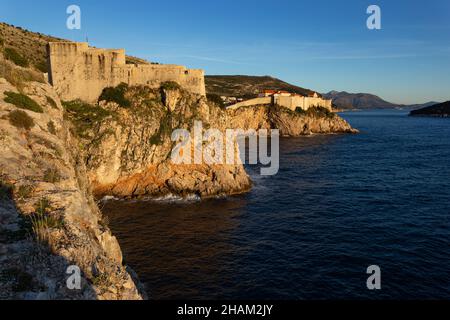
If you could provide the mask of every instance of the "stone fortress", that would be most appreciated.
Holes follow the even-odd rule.
[[[306,96],[286,91],[274,90],[263,90],[257,98],[252,99],[244,101],[228,106],[227,109],[232,109],[232,110],[244,107],[259,105],[275,105],[284,107],[294,111],[298,108],[300,108],[305,111],[313,107],[322,107],[332,111],[332,100],[328,100],[321,97],[316,93]]]
[[[158,64],[127,64],[124,49],[101,49],[90,47],[87,42],[50,42],[47,48],[48,54],[49,72],[48,76],[49,82],[55,89],[62,100],[70,101],[78,99],[95,104],[105,87],[114,87],[122,83],[130,85],[144,85],[154,88],[159,88],[161,84],[167,81],[175,81],[186,90],[199,95],[206,96],[204,71],[197,69],[188,69],[183,66]],[[310,96],[304,96],[286,91],[264,90],[257,98],[240,102],[227,107],[229,109],[236,109],[241,107],[270,104],[285,107],[294,111],[298,108],[305,110],[319,105],[332,111],[332,101],[323,99],[316,93]]]
[[[68,101],[78,99],[92,103],[97,101],[105,87],[114,87],[122,83],[130,85],[146,85],[150,87],[158,88],[163,82],[174,81],[190,92],[201,95],[206,95],[204,71],[189,69],[183,66],[155,64],[126,64],[125,49],[100,49],[89,47],[88,43],[66,42],[54,42],[48,44],[49,73],[48,77],[50,82],[62,99]]]

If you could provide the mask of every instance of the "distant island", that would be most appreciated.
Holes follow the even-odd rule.
[[[445,102],[437,104],[423,108],[416,110],[414,110],[410,112],[410,116],[420,116],[441,117],[450,117],[450,101]]]

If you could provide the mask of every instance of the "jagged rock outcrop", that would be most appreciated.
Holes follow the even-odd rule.
[[[240,193],[247,191],[251,188],[251,182],[242,164],[230,165],[186,164],[174,164],[170,158],[174,144],[171,140],[172,130],[177,129],[193,130],[194,121],[201,121],[204,128],[216,128],[225,132],[226,126],[226,114],[218,107],[208,105],[204,97],[191,94],[180,88],[157,90],[141,86],[129,87],[124,97],[132,104],[126,108],[114,102],[101,101],[100,108],[111,114],[84,132],[86,148],[89,155],[87,163],[89,174],[96,196],[137,197],[158,197],[172,195],[185,197],[192,196],[207,197]]]
[[[174,143],[170,138],[174,129],[186,129],[192,133],[194,121],[201,121],[204,129],[215,128],[224,133],[226,129],[279,129],[282,136],[296,136],[314,133],[351,133],[355,132],[347,122],[327,110],[319,109],[306,112],[296,112],[276,106],[258,106],[225,111],[212,103],[208,103],[204,97],[191,94],[176,86],[164,86],[159,90],[141,86],[108,89],[108,94],[98,107],[102,111],[96,112],[108,114],[102,120],[87,128],[81,125],[83,140],[88,156],[87,166],[96,197],[113,196],[121,198],[138,197],[161,197],[171,195],[185,197],[194,195],[202,198],[246,192],[251,188],[251,182],[242,164],[230,165],[184,164],[174,164],[170,158]]]
[[[79,141],[71,134],[59,99],[51,86],[44,83],[28,82],[23,85],[22,92],[0,76],[0,257],[0,299],[142,299],[141,294],[122,260],[122,254],[116,238],[112,235],[93,198],[86,172],[84,154],[79,148]],[[65,283],[69,276],[66,272],[69,265],[77,265],[82,271],[81,289],[70,290]],[[9,63],[2,60],[2,64]]]
[[[312,108],[306,112],[300,110],[295,112],[288,109],[277,106],[268,106],[263,105],[259,106],[245,107],[234,110],[229,110],[228,114],[232,128],[253,129],[280,129],[280,136],[288,136],[292,137],[305,135],[316,134],[347,133],[356,133],[359,131],[352,128],[349,123],[337,115],[321,108]]]
[[[201,121],[204,129],[213,128],[223,132],[227,129],[279,129],[282,136],[295,136],[316,133],[355,132],[348,123],[333,114],[317,110],[304,113],[276,107],[258,106],[226,111],[207,101],[205,97],[189,93],[173,84],[159,89],[152,89],[144,86],[112,88],[102,96],[98,105],[91,105],[78,101],[62,103],[51,86],[27,74],[27,69],[11,66],[9,62],[2,60],[0,64],[0,167],[0,298],[39,299],[141,299],[145,296],[131,270],[124,265],[119,244],[108,228],[106,220],[102,215],[93,196],[113,195],[121,198],[138,197],[157,197],[171,195],[208,197],[246,192],[251,188],[251,181],[242,165],[175,164],[170,160],[174,144],[171,138],[173,129],[185,129],[191,132],[196,121]],[[82,271],[81,290],[71,290],[66,287],[67,267],[77,265]],[[207,147],[210,142],[203,142],[200,146]]]

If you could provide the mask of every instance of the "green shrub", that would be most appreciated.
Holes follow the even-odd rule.
[[[181,87],[177,82],[173,81],[167,81],[161,84],[161,89],[166,90],[177,90],[181,89]]]
[[[220,107],[220,108],[224,109],[225,107],[224,103],[222,99],[219,95],[215,94],[207,94],[207,99],[208,101],[213,103]]]
[[[0,36],[0,46],[3,47],[4,43],[3,37],[2,39]]]
[[[32,118],[26,113],[23,111],[18,110],[14,110],[9,113],[9,122],[13,125],[18,128],[25,128],[23,129],[30,130],[33,126],[34,128],[34,122]]]
[[[121,83],[116,87],[109,87],[105,88],[100,96],[98,101],[114,102],[118,104],[118,105],[122,107],[127,108],[131,106],[131,102],[125,97],[125,94],[129,86],[125,83]]]
[[[29,110],[38,113],[43,113],[43,110],[41,106],[35,101],[26,95],[21,93],[17,93],[9,91],[7,91],[4,93],[6,96],[4,99],[5,102],[10,103],[14,105],[19,108]]]
[[[52,98],[48,96],[46,96],[47,104],[49,104],[52,108],[57,109],[58,109],[57,103]]]
[[[306,115],[307,113],[305,110],[300,107],[297,107],[295,111],[297,114]]]
[[[68,102],[62,102],[64,108],[66,112],[66,116],[71,120],[74,125],[77,135],[82,138],[87,138],[88,130],[92,128],[94,124],[99,123],[107,117],[111,115],[110,112],[102,108],[97,105],[94,106],[79,100]]]
[[[48,130],[51,134],[56,135],[56,129],[53,121],[49,121],[47,125]]]
[[[334,118],[335,116],[335,114],[326,108],[325,108],[321,106],[317,106],[315,107],[309,108],[307,112],[310,115],[319,117]]]
[[[35,63],[34,66],[35,68],[43,73],[47,73],[48,71],[48,66],[46,62],[42,61]]]
[[[52,168],[45,171],[43,179],[46,182],[51,183],[55,183],[60,182],[61,178],[61,176],[58,170],[54,168]]]
[[[299,107],[294,111],[298,114],[311,116],[314,117],[321,117],[330,118],[330,119],[335,117],[335,114],[326,108],[324,107],[318,106],[314,106],[316,107],[311,107],[307,110],[306,111]]]
[[[4,51],[4,55],[6,59],[11,61],[15,64],[22,67],[28,67],[29,65],[29,63],[27,59],[21,55],[13,48],[5,48]]]

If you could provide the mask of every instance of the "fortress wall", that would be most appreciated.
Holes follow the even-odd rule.
[[[326,100],[322,98],[305,97],[305,100],[303,109],[306,110],[307,110],[312,107],[320,106],[326,108],[331,111],[332,111],[332,100]]]
[[[226,108],[229,109],[234,110],[243,107],[245,107],[257,105],[261,105],[272,104],[272,97],[260,97],[262,98],[257,98],[249,100],[244,101],[230,106]]]
[[[265,97],[248,100],[229,106],[228,109],[237,109],[243,107],[258,105],[267,104],[273,104],[288,108],[293,111],[294,111],[299,107],[306,111],[311,107],[320,106],[324,107],[332,111],[332,100],[326,100],[321,98],[317,98],[298,96],[277,96],[273,97]]]
[[[129,69],[130,75],[127,83],[131,85],[147,85],[151,87],[159,87],[162,82],[170,81],[174,81],[180,84],[184,88],[190,92],[202,95],[206,95],[204,76],[203,70],[196,70],[188,69],[182,66],[170,65],[139,65]]]
[[[164,81],[175,81],[187,90],[200,95],[206,95],[204,76],[203,70],[191,70],[182,66],[170,65],[142,65],[126,64],[126,58],[124,49],[112,50],[89,48],[88,43],[50,43],[48,48],[50,68],[49,77],[50,82],[63,100],[69,100],[80,99],[92,103],[97,101],[104,88],[114,86],[124,82],[130,85],[147,85],[151,87],[159,87]]]
[[[304,109],[305,99],[305,97],[297,96],[278,96],[276,97],[275,98],[275,104],[285,107],[293,111],[295,111],[297,107]]]

